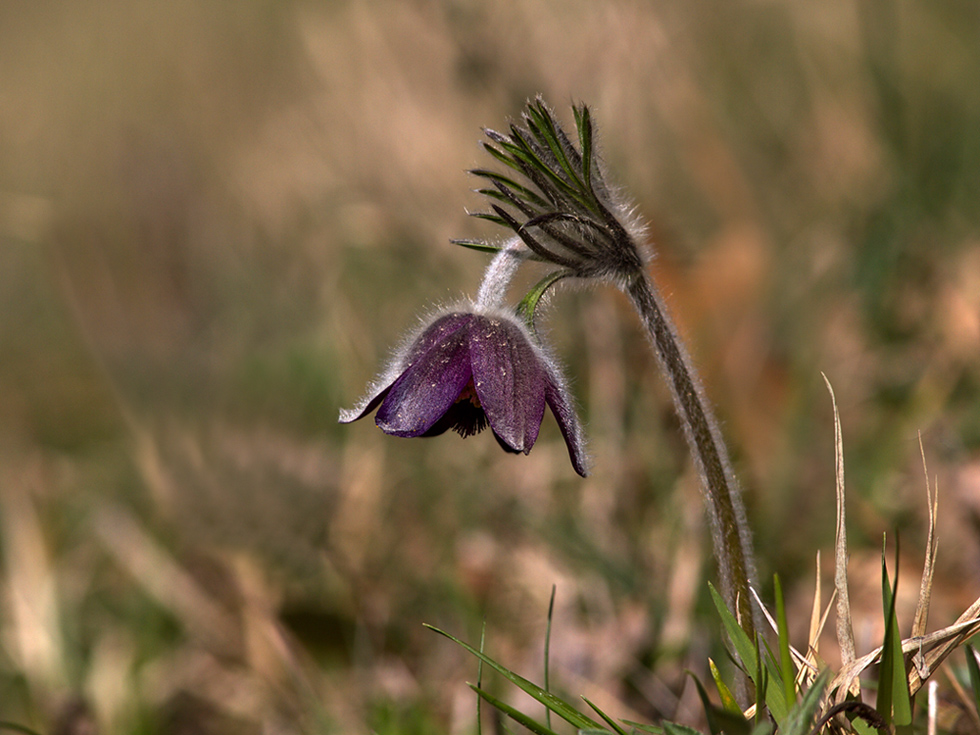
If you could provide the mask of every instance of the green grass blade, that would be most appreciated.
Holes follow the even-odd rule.
[[[741,709],[728,686],[724,682],[714,660],[709,657],[708,660],[710,672],[720,696],[723,708],[727,711],[741,713]]]
[[[774,588],[777,616],[777,630],[780,659],[780,670],[782,678],[784,696],[788,704],[796,703],[795,671],[790,653],[790,647],[788,625],[784,597],[778,573],[774,578]]]
[[[901,638],[896,611],[896,605],[898,578],[898,545],[896,541],[895,582],[891,584],[888,577],[884,545],[882,552],[882,592],[885,617],[885,631],[879,675],[879,684],[876,708],[881,715],[897,726],[910,725],[912,720],[911,698],[905,669]]]
[[[759,651],[758,640],[757,636],[755,649],[756,663],[755,677],[754,681],[756,689],[756,712],[755,719],[757,726],[763,719],[766,708],[765,706],[768,689],[769,681],[768,671],[763,664]]]
[[[890,615],[891,645],[893,653],[893,698],[894,723],[899,728],[911,726],[913,716],[912,707],[912,700],[902,647],[902,640],[896,610],[899,560],[898,553],[898,538],[896,534],[895,581],[890,602],[890,607],[892,611]]]
[[[821,704],[821,698],[830,678],[830,670],[823,670],[811,687],[806,691],[801,702],[791,710],[783,726],[780,730],[780,735],[806,735],[811,731],[811,727]]]
[[[711,702],[700,680],[695,674],[688,672],[694,681],[705,712],[709,730],[714,735],[750,735],[751,725],[740,710],[734,713],[718,707]]]
[[[640,723],[628,720],[623,720],[623,723],[627,725],[635,731],[645,733],[649,733],[652,735],[664,735],[665,730],[663,726]],[[697,735],[701,735],[699,732]]]
[[[665,721],[663,723],[663,732],[667,735],[704,735],[693,728],[687,726]]]
[[[778,686],[771,687],[767,692],[766,699],[767,705],[780,724],[791,709],[791,704],[786,702],[785,693],[783,686],[782,671],[780,664],[768,641],[760,638],[762,650],[759,654],[760,658],[764,663],[767,679],[777,682]],[[782,714],[776,715],[772,707],[772,700],[776,700]]]
[[[472,654],[497,671],[517,687],[575,727],[579,729],[603,729],[601,725],[576,709],[568,703],[521,676],[511,671],[490,657],[448,633],[428,624],[422,624],[427,628],[451,640]]]
[[[972,645],[966,644],[966,651],[967,665],[975,705],[978,715],[980,715],[980,667],[978,665],[976,652]]]
[[[755,670],[757,661],[756,647],[734,617],[713,585],[709,581],[709,588],[713,601],[721,619],[726,633],[733,646],[743,668],[747,671]]]
[[[893,679],[895,674],[894,659],[894,649],[892,645],[892,621],[894,613],[894,599],[893,590],[889,582],[887,569],[885,561],[885,549],[882,548],[882,593],[885,621],[884,641],[879,670],[878,689],[876,700],[876,709],[890,725],[892,721],[892,709]]]
[[[582,695],[582,698],[610,727],[614,731],[619,735],[628,735],[626,731],[612,718],[586,697]]]
[[[471,683],[469,686],[479,697],[481,701],[485,700],[489,704],[537,735],[559,735],[555,731],[549,728],[548,726],[538,722],[532,718],[493,696],[478,686]]]
[[[482,735],[482,698],[478,696],[477,705],[477,735]],[[480,646],[479,651],[483,652],[485,648],[486,619],[484,619],[481,631]],[[477,687],[482,687],[484,661],[480,660],[478,666]]]
[[[545,641],[544,648],[544,687],[546,691],[550,692],[550,642],[553,618],[554,604],[557,585],[553,584],[549,603]],[[546,708],[546,723],[549,728],[551,725],[551,710]]]
[[[723,624],[726,633],[733,646],[743,668],[750,676],[759,669],[761,656],[755,643],[750,640],[735,618],[714,586],[709,583],[709,587],[712,598]],[[765,694],[767,707],[777,722],[781,722],[788,712],[788,708],[782,688],[777,687],[767,687]],[[779,671],[775,670],[766,661],[765,665],[769,668],[768,676],[779,678]],[[757,686],[760,682],[754,681]]]
[[[855,719],[851,721],[851,725],[858,735],[880,735],[880,732],[872,726],[860,719]],[[886,729],[885,732],[889,732]]]
[[[768,688],[766,696],[766,704],[775,719],[780,724],[788,714],[791,706],[786,700],[783,686],[774,686]],[[761,639],[762,644],[765,650],[764,655],[760,653],[760,658],[766,666],[767,678],[782,684],[782,677],[781,670],[776,657],[767,640]],[[773,705],[774,701],[778,709],[774,709]]]

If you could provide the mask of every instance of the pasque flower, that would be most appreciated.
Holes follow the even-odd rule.
[[[662,297],[646,272],[645,233],[627,200],[608,181],[596,149],[591,113],[584,104],[573,107],[577,146],[541,97],[529,103],[520,120],[510,125],[508,134],[486,129],[485,149],[505,170],[476,169],[471,172],[491,186],[478,190],[487,197],[491,210],[474,215],[506,227],[524,245],[526,258],[549,264],[554,269],[523,299],[524,312],[531,314],[544,293],[560,280],[575,279],[584,282],[608,281],[622,289],[634,305],[666,377],[702,483],[726,601],[736,611],[750,640],[759,614],[752,601],[751,580],[754,575],[752,545],[741,494],[720,429],[683,342],[678,335]],[[485,241],[457,240],[458,244],[498,253],[497,266],[513,265],[514,245],[503,247]],[[495,279],[506,286],[508,269],[500,266],[502,277],[485,279],[485,290],[492,293]]]
[[[752,602],[751,581],[754,575],[752,545],[739,488],[720,429],[686,349],[674,327],[664,301],[648,275],[644,229],[625,198],[609,184],[596,149],[591,114],[585,104],[573,107],[577,145],[541,98],[527,105],[520,121],[510,124],[509,135],[487,129],[485,149],[505,170],[481,168],[471,171],[487,185],[478,190],[489,202],[490,210],[473,214],[502,226],[512,234],[508,241],[454,240],[457,244],[496,254],[487,268],[474,305],[433,317],[409,340],[356,408],[341,413],[341,422],[355,421],[377,408],[376,424],[389,434],[408,437],[436,435],[452,428],[465,437],[489,426],[506,450],[527,453],[535,443],[546,405],[550,406],[564,435],[575,470],[585,476],[582,434],[562,375],[532,333],[538,307],[556,284],[564,281],[584,283],[609,282],[621,289],[634,305],[669,385],[704,491],[724,596],[751,640],[759,614]],[[545,274],[512,311],[502,309],[517,269],[530,259],[544,266]]]
[[[356,421],[377,408],[376,423],[387,434],[402,437],[436,436],[452,428],[464,437],[478,433],[489,425],[499,443],[506,451],[529,453],[537,438],[547,404],[552,409],[564,437],[574,469],[582,476],[588,474],[583,435],[564,379],[551,357],[545,352],[520,319],[501,309],[469,304],[464,308],[442,313],[428,320],[405,344],[355,408],[340,412],[341,423]]]

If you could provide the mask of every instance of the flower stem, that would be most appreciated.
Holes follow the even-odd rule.
[[[676,407],[699,474],[711,524],[714,551],[719,567],[723,594],[729,607],[735,614],[745,632],[754,640],[757,620],[750,588],[755,572],[751,538],[738,484],[717,422],[707,401],[693,365],[676,331],[658,291],[642,270],[625,279],[623,287],[638,312],[670,386]]]
[[[530,252],[519,238],[514,237],[505,244],[487,266],[475,303],[480,307],[495,307],[500,305],[513,278],[520,265],[528,258]]]

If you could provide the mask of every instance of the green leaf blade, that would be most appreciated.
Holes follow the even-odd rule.
[[[774,575],[774,585],[777,613],[777,630],[780,659],[780,668],[782,679],[784,696],[788,704],[795,703],[796,699],[795,671],[790,653],[789,633],[785,602],[779,575]]]
[[[818,676],[815,682],[805,693],[801,702],[791,710],[783,726],[780,730],[781,735],[807,735],[811,730],[812,724],[820,707],[822,697],[830,678],[830,670],[824,670]]]
[[[759,654],[756,646],[741,627],[714,586],[709,583],[709,587],[712,598],[723,624],[726,633],[733,646],[742,666],[750,677],[763,665],[769,667],[768,678],[781,679],[778,670],[773,670],[769,663],[761,661],[764,657]],[[766,687],[765,695],[767,707],[777,722],[781,722],[788,712],[788,706],[785,700],[785,696],[781,687]],[[759,681],[754,682],[758,687]]]
[[[628,735],[627,733],[619,724],[585,696],[581,698],[604,720],[617,735]]]
[[[536,735],[559,735],[555,731],[543,724],[538,722],[532,718],[490,694],[475,684],[469,683],[468,686],[479,696],[481,700],[486,702],[526,728]]]
[[[741,709],[730,689],[723,680],[719,670],[713,659],[708,659],[710,673],[715,683],[717,689],[724,709],[730,712],[741,714]]]
[[[882,593],[885,618],[885,631],[881,661],[879,669],[879,686],[876,708],[881,715],[897,726],[911,725],[912,717],[911,697],[905,668],[901,637],[896,611],[898,576],[898,549],[896,543],[895,576],[894,584],[889,583],[884,546],[882,552]]]
[[[976,652],[972,645],[966,644],[965,649],[967,664],[972,691],[974,698],[974,704],[979,715],[980,713],[980,665],[978,665],[977,656]]]
[[[579,729],[603,729],[601,724],[580,712],[568,703],[521,676],[511,671],[490,657],[448,633],[428,624],[422,624],[427,628],[451,640],[495,670],[520,689],[570,724]]]

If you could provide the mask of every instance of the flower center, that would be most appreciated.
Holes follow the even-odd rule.
[[[482,407],[472,378],[462,390],[447,415],[452,421],[451,428],[464,437],[474,435],[486,428],[488,424],[486,415]]]
[[[474,407],[483,409],[482,408],[478,395],[475,389],[474,381],[471,378],[470,380],[460,393],[455,402],[459,403],[464,401],[468,401],[472,403]]]

